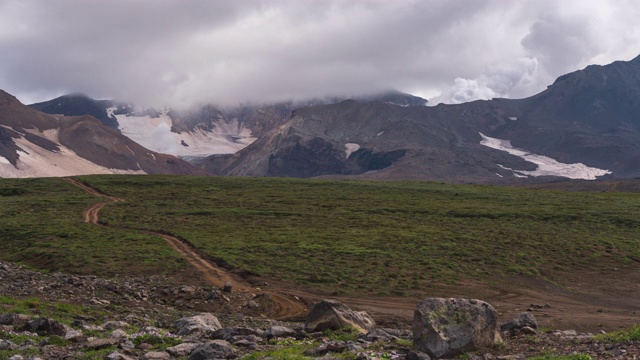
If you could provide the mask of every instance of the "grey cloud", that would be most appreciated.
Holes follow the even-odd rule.
[[[400,0],[396,1],[228,0],[209,1],[201,0],[113,0],[100,2],[79,0],[0,0],[0,87],[24,99],[43,100],[67,92],[84,92],[95,97],[123,99],[141,104],[183,106],[210,101],[224,105],[245,102],[268,102],[332,95],[354,95],[393,88],[432,95],[434,102],[456,102],[496,96],[517,97],[528,96],[542,89],[557,76],[585,65],[592,60],[606,62],[631,56],[629,48],[640,48],[640,33],[624,29],[634,27],[638,11],[620,11],[615,0],[603,1],[591,6],[606,10],[606,19],[582,5],[583,1],[532,1]],[[624,45],[608,40],[624,33]]]

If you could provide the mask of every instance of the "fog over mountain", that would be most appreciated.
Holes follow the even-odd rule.
[[[42,1],[34,0],[0,0],[0,88],[14,94],[25,104],[51,99],[63,94],[79,92],[102,98],[118,98],[144,105],[184,107],[213,101],[222,106],[242,103],[263,103],[329,96],[347,96],[396,89],[425,97],[434,105],[440,102],[453,103],[496,97],[524,98],[541,91],[558,76],[590,64],[602,64],[635,58],[640,48],[640,32],[636,23],[640,13],[640,2],[631,0],[587,1],[469,1],[465,0],[429,1],[374,1],[250,0],[190,1],[112,0],[104,3],[75,0]]]

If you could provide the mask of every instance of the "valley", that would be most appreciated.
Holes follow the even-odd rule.
[[[407,327],[416,299],[437,296],[477,297],[492,303],[506,318],[535,304],[551,304],[549,308],[536,309],[544,326],[590,330],[634,324],[635,320],[639,251],[636,240],[639,196],[637,192],[584,192],[411,182],[379,182],[156,176],[91,176],[69,179],[2,180],[2,260],[16,261],[43,270],[59,270],[86,275],[117,276],[149,273],[170,275],[178,283],[219,285],[231,281],[240,292],[257,287],[288,304],[273,307],[279,317],[299,319],[300,312],[281,311],[301,299],[306,305],[320,298],[335,298],[373,315],[382,324]],[[106,194],[109,202],[99,201]]]

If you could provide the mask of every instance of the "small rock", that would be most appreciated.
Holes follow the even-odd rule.
[[[535,318],[532,314],[528,313],[519,313],[517,317],[505,323],[500,326],[500,331],[505,332],[513,330],[517,330],[521,329],[525,327],[529,327],[533,329],[537,329],[537,322]]]
[[[431,357],[427,354],[417,351],[412,351],[414,350],[408,352],[406,356],[406,360],[431,360]]]
[[[290,328],[283,326],[273,326],[268,329],[262,333],[262,337],[268,339],[280,337],[295,337],[296,335],[296,331]]]
[[[186,356],[192,353],[194,349],[203,344],[195,343],[184,343],[168,348],[165,350],[172,356],[177,357]]]
[[[108,339],[100,338],[102,339],[96,339],[88,342],[85,346],[87,348],[94,350],[98,350],[110,347],[115,345],[118,344],[118,340],[110,338]]]
[[[109,354],[105,357],[105,360],[134,360],[130,357],[120,353],[117,351],[116,351]]]
[[[162,351],[152,351],[154,352],[149,352],[145,354],[140,358],[143,360],[170,360],[171,356],[166,352]]]
[[[0,350],[14,350],[18,348],[18,345],[8,340],[1,340],[0,343]]]
[[[101,327],[107,330],[113,330],[117,329],[126,328],[130,326],[129,324],[123,321],[108,321],[101,325]]]
[[[117,329],[115,330],[109,334],[109,337],[112,338],[118,338],[116,339],[124,338],[128,338],[129,334],[128,336],[127,332],[121,329]]]
[[[252,300],[247,303],[247,307],[250,309],[257,309],[261,306],[258,303]]]
[[[230,283],[225,283],[222,289],[223,292],[231,293],[232,291],[233,285]]]
[[[202,345],[198,346],[191,354],[187,360],[199,360],[220,359],[224,359],[234,357],[236,353],[235,349],[225,340],[214,340]]]

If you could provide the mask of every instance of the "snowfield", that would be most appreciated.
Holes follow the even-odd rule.
[[[353,152],[357,151],[361,147],[359,144],[351,143],[346,143],[345,146],[346,158],[348,159]]]
[[[58,177],[93,174],[146,174],[141,170],[134,171],[129,170],[110,169],[96,164],[79,156],[73,151],[61,145],[58,139],[58,129],[54,130],[47,130],[41,133],[36,130],[30,130],[30,132],[43,137],[56,143],[61,150],[57,152],[52,152],[42,148],[28,141],[23,137],[15,139],[16,145],[24,151],[19,151],[19,158],[17,162],[17,169],[6,159],[0,156],[0,177],[22,178],[39,177]]]
[[[497,164],[503,169],[512,171],[515,177],[536,176],[558,176],[573,179],[595,180],[599,176],[611,174],[611,171],[587,166],[581,163],[569,164],[561,163],[552,158],[532,153],[522,149],[514,148],[511,144],[509,140],[503,140],[489,137],[479,132],[482,138],[480,144],[495,149],[500,150],[519,157],[538,166],[536,170],[532,171],[516,170]]]
[[[158,152],[178,156],[184,156],[203,157],[216,154],[229,154],[234,153],[253,143],[257,138],[251,136],[251,130],[240,127],[236,119],[228,123],[220,119],[211,133],[198,128],[192,132],[175,133],[171,131],[172,121],[166,112],[155,118],[148,116],[140,117],[136,116],[116,115],[121,133],[146,148]]]

